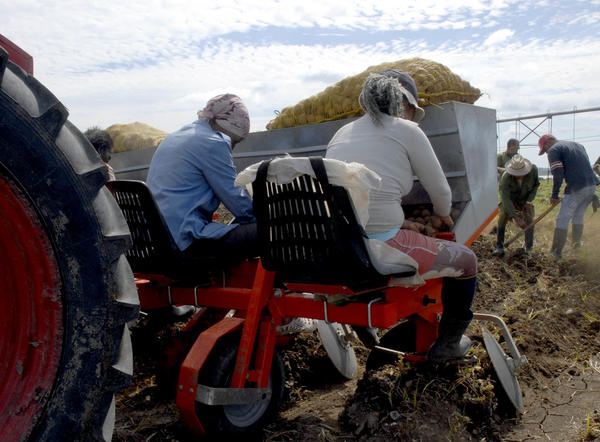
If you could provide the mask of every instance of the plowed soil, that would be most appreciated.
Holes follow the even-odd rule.
[[[528,255],[514,245],[502,259],[491,256],[495,240],[494,231],[488,230],[472,245],[479,258],[478,290],[474,306],[474,311],[497,314],[505,320],[520,351],[529,361],[517,371],[526,412],[518,415],[503,393],[483,345],[480,322],[474,321],[468,331],[474,343],[474,363],[460,368],[411,367],[400,361],[369,371],[363,370],[369,351],[359,343],[354,345],[360,366],[358,379],[347,381],[339,375],[329,361],[316,332],[298,336],[283,352],[287,373],[285,401],[278,418],[258,435],[258,439],[299,441],[472,440],[486,441],[557,440],[598,440],[600,433],[600,250],[597,244],[598,220],[586,218],[586,244],[576,252],[567,245],[564,259],[556,263],[546,251],[551,241],[552,219],[537,229],[535,250]],[[113,441],[189,441],[198,439],[181,421],[174,400],[174,387],[160,375],[166,344],[184,324],[173,320],[148,317],[141,318],[133,329],[135,360],[135,384],[117,397],[117,423]],[[484,324],[496,337],[500,335],[493,325]]]

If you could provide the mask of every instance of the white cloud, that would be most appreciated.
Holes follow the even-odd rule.
[[[483,43],[484,46],[490,46],[505,42],[516,33],[512,30],[508,29],[502,29],[497,31],[496,31],[489,35],[489,36]]]
[[[478,103],[493,108],[504,117],[600,105],[600,35],[597,31],[600,20],[600,2],[547,0],[544,5],[510,0],[423,0],[417,3],[307,0],[301,3],[270,0],[258,2],[224,0],[215,5],[203,2],[144,0],[92,2],[73,0],[51,3],[41,0],[23,0],[0,6],[3,22],[2,33],[33,54],[37,77],[69,107],[72,121],[84,130],[87,126],[142,121],[169,132],[194,119],[196,111],[210,97],[226,90],[241,95],[247,103],[252,117],[252,130],[261,130],[277,111],[315,94],[341,79],[378,63],[417,56],[441,62],[485,93]],[[556,22],[562,26],[539,26]]]

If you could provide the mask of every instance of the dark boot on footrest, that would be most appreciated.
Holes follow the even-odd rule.
[[[430,348],[427,355],[428,360],[433,363],[442,363],[456,360],[460,360],[464,358],[471,347],[471,339],[463,335],[472,320],[462,320],[451,318],[446,318],[442,317],[438,332],[438,338]]]

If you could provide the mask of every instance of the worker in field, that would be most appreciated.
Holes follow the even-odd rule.
[[[593,211],[595,214],[600,207],[600,199],[597,194],[594,194],[594,196],[592,202]],[[598,157],[598,158],[592,167],[593,171],[600,177],[600,157]],[[597,187],[600,183],[600,181],[597,180]]]
[[[235,186],[236,171],[232,160],[232,149],[249,134],[250,125],[247,107],[237,95],[223,94],[210,99],[202,110],[197,112],[197,120],[168,135],[159,145],[151,161],[147,180],[147,184],[153,194],[158,206],[179,249],[186,254],[216,256],[233,262],[257,256],[258,246],[256,225],[252,207],[252,201],[244,188]],[[213,222],[213,215],[222,202],[235,217],[235,222],[229,225]]]
[[[516,155],[520,147],[520,144],[518,140],[514,138],[512,138],[507,141],[507,146],[505,151],[497,155],[497,163],[498,177],[501,177],[505,170],[505,164],[515,155]]]
[[[450,216],[451,204],[451,190],[429,140],[416,122],[422,118],[424,114],[417,101],[417,87],[412,77],[404,71],[388,70],[377,74],[372,74],[366,79],[359,97],[359,103],[365,115],[339,129],[329,143],[326,157],[344,161],[361,163],[378,174],[382,179],[381,187],[371,192],[369,206],[369,219],[365,229],[369,237],[381,240],[409,255],[419,264],[419,273],[423,274],[429,271],[449,272],[456,276],[444,278],[442,293],[443,314],[439,327],[439,336],[429,351],[428,357],[433,363],[463,358],[471,346],[470,339],[463,335],[473,317],[470,307],[474,297],[476,286],[477,260],[475,254],[464,245],[427,236],[404,227],[405,217],[401,204],[402,198],[409,193],[413,185],[413,170],[432,199],[435,214],[441,223],[452,229],[453,222]]]
[[[588,205],[594,200],[596,185],[598,180],[593,171],[585,148],[581,144],[571,141],[557,140],[552,134],[546,134],[539,138],[539,156],[546,153],[553,178],[553,186],[550,201],[552,205],[560,202],[559,193],[564,180],[566,184],[560,209],[557,216],[551,252],[557,260],[561,258],[563,249],[567,239],[569,223],[572,223],[572,243],[574,248],[580,248],[583,234],[584,215]]]
[[[540,184],[537,167],[528,160],[516,153],[505,165],[506,166],[499,183],[500,200],[497,233],[497,244],[493,256],[504,256],[504,242],[506,227],[509,220],[513,220],[522,230],[533,224],[534,212],[533,202]],[[525,250],[531,251],[534,240],[534,227],[530,227],[525,233]]]
[[[102,160],[106,165],[108,169],[109,180],[113,181],[116,179],[114,171],[109,162],[112,156],[114,144],[112,138],[108,132],[96,126],[88,128],[84,133],[84,135],[96,150]]]

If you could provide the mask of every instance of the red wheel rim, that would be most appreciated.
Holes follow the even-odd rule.
[[[0,267],[0,373],[0,426],[3,440],[23,440],[30,434],[45,405],[54,384],[62,350],[62,309],[59,272],[52,247],[36,212],[27,198],[10,179],[0,173],[0,250],[3,254]]]

